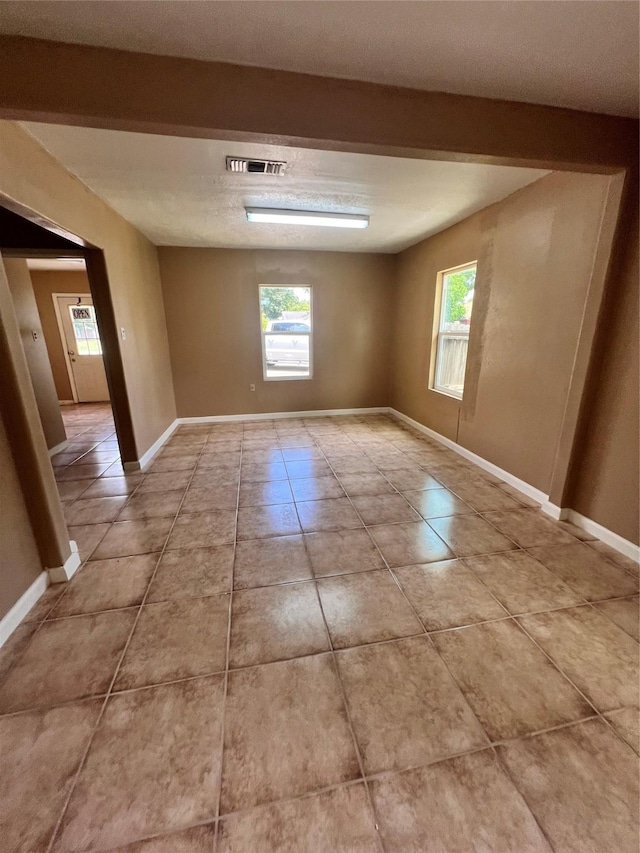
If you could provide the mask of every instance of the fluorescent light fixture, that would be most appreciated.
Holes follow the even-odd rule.
[[[245,207],[247,219],[250,222],[331,227],[363,229],[369,226],[369,217],[364,215],[326,212],[318,211],[318,212],[263,208]]]

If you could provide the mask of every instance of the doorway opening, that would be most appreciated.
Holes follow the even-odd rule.
[[[66,558],[63,541],[76,540],[82,554],[81,531],[69,515],[70,503],[102,476],[121,480],[126,472],[138,470],[139,465],[116,325],[103,251],[3,197],[0,201],[0,252],[8,286],[8,303],[2,303],[13,339],[7,362],[8,380],[3,399],[3,416],[35,536],[44,566],[62,565]],[[43,430],[38,438],[38,419]],[[33,496],[39,489],[40,502]]]

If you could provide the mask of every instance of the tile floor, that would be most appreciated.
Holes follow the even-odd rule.
[[[68,585],[51,586],[0,653],[0,846],[3,852],[115,851],[134,853],[367,853],[494,851],[498,853],[637,851],[638,651],[638,567],[582,532],[544,517],[527,499],[451,452],[385,416],[298,419],[179,427],[144,474],[127,475],[120,466],[110,410],[103,405],[64,408],[71,444],[53,460],[72,538],[78,542],[84,565]]]

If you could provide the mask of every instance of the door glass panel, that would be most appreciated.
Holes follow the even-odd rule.
[[[69,306],[69,310],[76,344],[76,351],[78,355],[102,355],[102,350],[101,343],[98,331],[94,307],[89,305]]]

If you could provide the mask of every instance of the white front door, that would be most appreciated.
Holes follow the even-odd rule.
[[[109,401],[109,394],[102,355],[102,348],[97,325],[95,311],[91,296],[65,296],[55,295],[63,336],[63,346],[67,354],[71,375],[72,384],[75,388],[77,402],[86,402]]]

